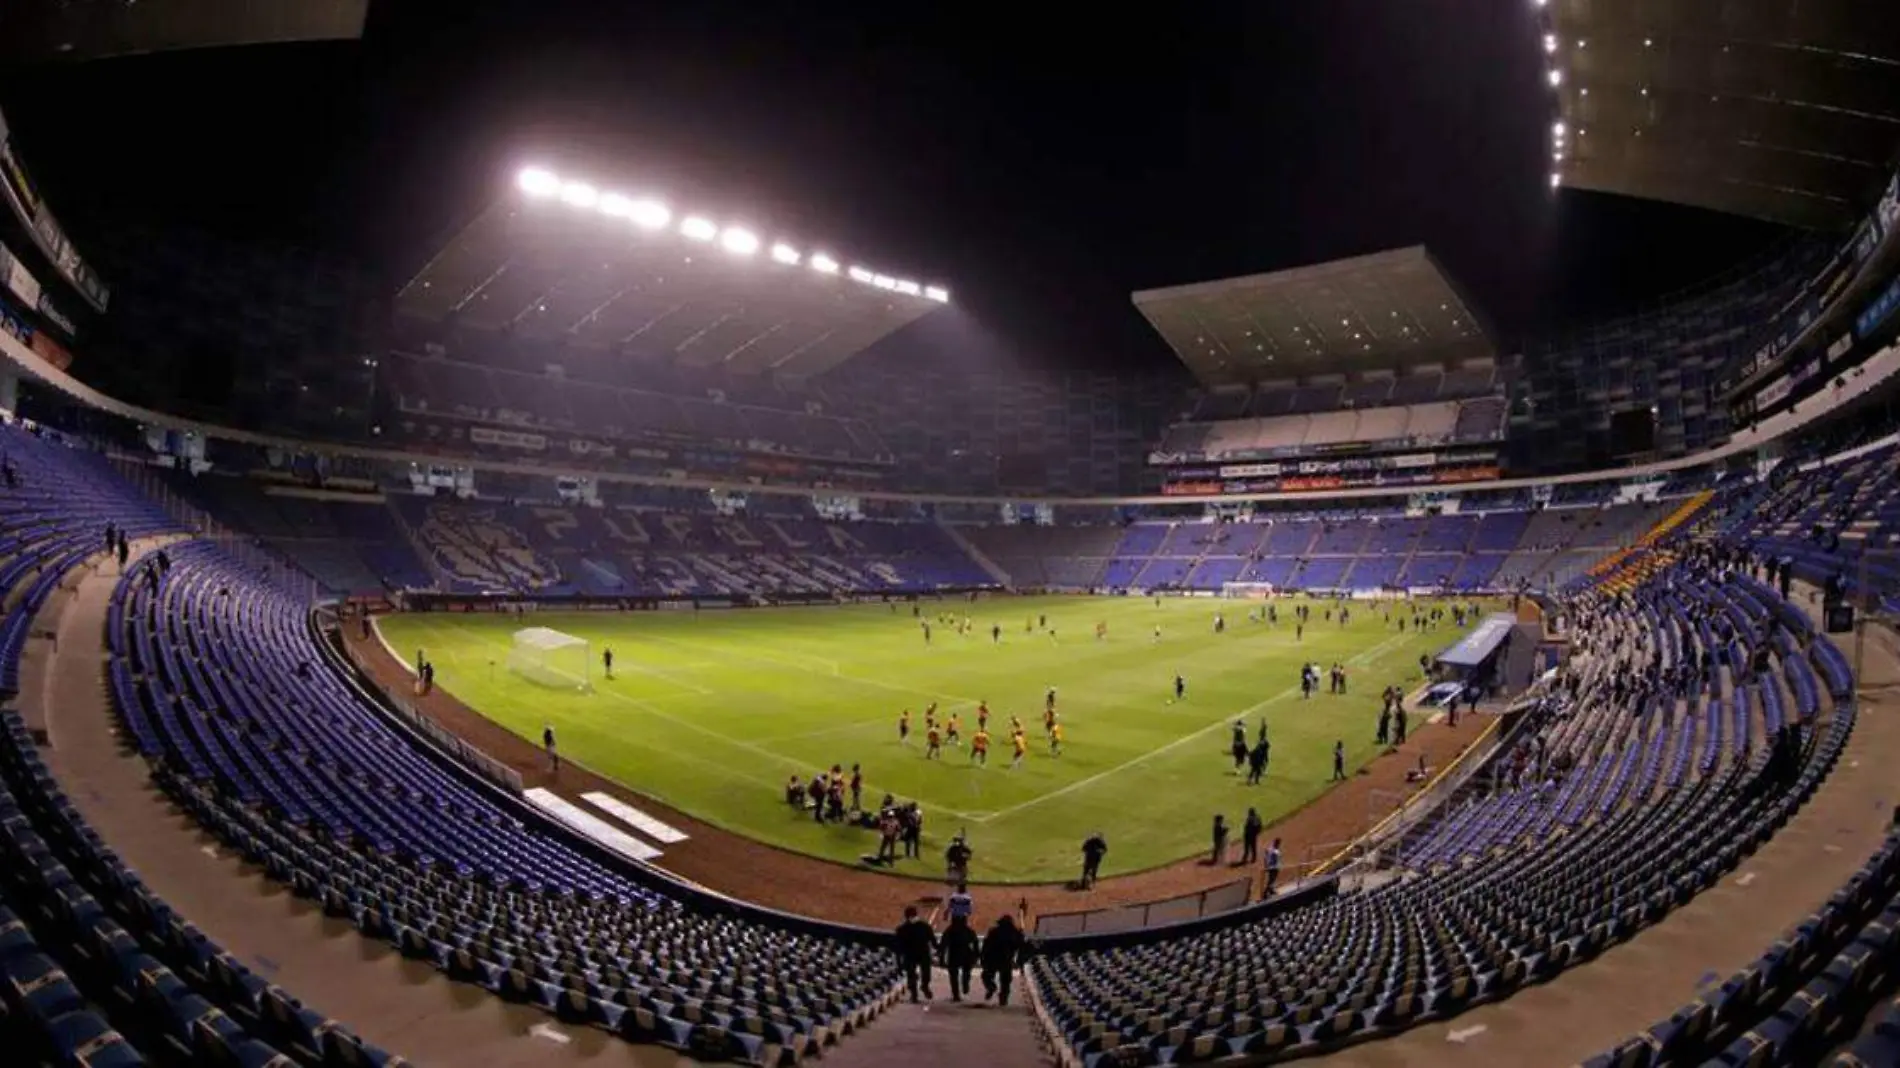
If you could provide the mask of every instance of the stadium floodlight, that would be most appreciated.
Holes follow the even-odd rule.
[[[944,287],[936,286],[926,286],[923,290],[924,298],[940,303],[947,303],[949,299],[949,293]]]
[[[836,274],[840,269],[839,262],[823,252],[812,254],[809,261],[811,267],[818,272],[826,274]]]
[[[552,196],[560,191],[561,183],[556,176],[545,170],[531,167],[523,169],[517,176],[517,185],[526,194],[536,197]]]
[[[896,281],[895,288],[897,292],[913,296],[920,295],[921,291],[921,287],[915,282],[901,279]]]
[[[1550,69],[1547,75],[1550,86],[1557,87],[1561,85],[1563,80],[1563,75],[1561,70],[1555,69]]]
[[[1550,176],[1550,184],[1552,189],[1555,190],[1559,188],[1561,184],[1561,175],[1553,171]]]
[[[696,216],[688,216],[680,223],[680,232],[685,236],[691,239],[701,241],[710,241],[718,235],[718,228],[712,221]]]
[[[721,233],[721,244],[726,250],[735,254],[748,256],[756,252],[760,244],[759,238],[752,232],[741,227],[729,226]]]
[[[1544,47],[1547,54],[1554,54],[1558,49],[1558,40],[1555,34],[1544,34]]]
[[[872,274],[871,283],[874,287],[887,290],[894,290],[896,286],[896,279],[882,274]]]
[[[871,284],[875,276],[871,271],[859,266],[851,266],[846,273],[853,280],[863,284]]]
[[[797,250],[784,243],[775,243],[770,251],[771,258],[777,263],[796,266],[801,262],[801,255]]]
[[[599,194],[594,187],[581,182],[570,181],[562,184],[560,192],[561,199],[570,205],[581,208],[592,208],[597,203]]]
[[[630,206],[628,216],[636,225],[644,229],[657,230],[666,227],[671,219],[671,213],[665,205],[650,199],[635,200]]]
[[[610,217],[621,218],[627,217],[631,214],[632,202],[622,195],[614,193],[605,193],[600,196],[596,206],[601,213]]]
[[[1561,141],[1565,138],[1567,131],[1566,124],[1560,121],[1553,124],[1552,131],[1553,136],[1556,140]]]

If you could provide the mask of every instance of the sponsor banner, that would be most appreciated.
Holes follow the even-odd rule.
[[[23,343],[30,344],[34,332],[29,324],[8,306],[0,303],[0,329]]]
[[[1432,453],[1393,456],[1388,462],[1391,467],[1403,469],[1429,467],[1435,466],[1439,461],[1439,457]]]
[[[54,306],[50,296],[42,290],[38,304],[38,310],[41,315],[56,326],[69,338],[76,336],[76,329],[71,319]]]
[[[1861,340],[1872,336],[1900,306],[1900,278],[1895,278],[1866,308],[1857,319],[1855,333]]]
[[[41,287],[24,264],[7,249],[0,247],[0,284],[19,298],[25,308],[38,308],[43,295]]]
[[[54,368],[64,371],[71,367],[73,360],[71,352],[44,331],[37,331],[33,335],[29,343],[32,350]]]
[[[1758,410],[1770,407],[1787,398],[1792,391],[1793,384],[1789,377],[1783,376],[1775,380],[1760,390],[1755,399],[1754,404]]]
[[[1169,472],[1170,477],[1189,479],[1209,479],[1221,477],[1228,477],[1223,469],[1211,467],[1195,467],[1191,468],[1178,468]]]
[[[1163,487],[1163,495],[1209,495],[1224,492],[1221,482],[1207,481],[1193,481],[1187,482],[1172,483]]]
[[[1877,249],[1882,235],[1871,220],[1861,224],[1851,242],[1852,256],[1856,265],[1863,263],[1872,256]]]
[[[1281,489],[1287,492],[1302,492],[1343,488],[1346,484],[1345,479],[1335,476],[1319,476],[1315,477],[1295,477],[1282,480]]]
[[[1896,172],[1889,182],[1875,209],[1873,222],[1883,240],[1894,229],[1896,222],[1900,222],[1900,172]]]
[[[1850,332],[1844,334],[1833,343],[1827,350],[1827,358],[1831,361],[1846,355],[1851,351],[1854,345],[1854,334]]]
[[[1436,472],[1432,480],[1441,483],[1458,483],[1493,480],[1501,477],[1501,471],[1497,466],[1453,469]]]
[[[108,291],[88,265],[84,263],[50,210],[37,193],[6,132],[4,122],[0,120],[0,187],[15,212],[57,271],[97,309],[104,312],[109,296]]]
[[[469,430],[469,441],[474,444],[493,445],[538,452],[546,450],[547,440],[543,435],[499,430],[483,427],[474,427]]]

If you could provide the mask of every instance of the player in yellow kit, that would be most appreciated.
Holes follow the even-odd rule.
[[[911,725],[911,713],[909,709],[904,709],[900,716],[898,727],[900,743],[907,746]]]
[[[926,736],[926,750],[925,755],[926,759],[941,759],[941,729],[933,721],[927,727]]]
[[[990,736],[986,729],[979,727],[972,738],[971,761],[987,767],[987,754],[990,742]]]
[[[1012,741],[1014,749],[1013,759],[1011,765],[1011,770],[1019,769],[1026,755],[1027,748],[1026,735],[1019,727],[1012,735]]]
[[[1063,734],[1063,726],[1059,721],[1051,724],[1049,732],[1049,740],[1052,757],[1060,757],[1061,749]]]
[[[955,713],[951,713],[946,724],[946,739],[947,743],[954,746],[960,744],[960,717]]]

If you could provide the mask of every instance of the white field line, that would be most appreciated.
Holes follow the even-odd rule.
[[[1300,692],[1298,686],[1293,686],[1237,713],[1232,713],[1174,741],[1098,773],[1023,802],[979,817],[968,817],[974,822],[983,823],[1033,807],[1053,799],[1089,786],[1101,780],[1142,764],[1231,724],[1234,719],[1244,719],[1277,703],[1289,699]],[[1373,650],[1389,647],[1400,639],[1390,639]]]
[[[916,697],[952,702],[951,708],[973,707],[979,703],[978,699],[926,690],[877,679],[843,673],[836,662],[814,657],[810,658],[830,665],[828,670],[820,671],[787,658],[751,651],[730,651],[675,639],[648,635],[648,639],[675,645],[710,654],[728,655],[743,659],[761,660],[779,666]]]
[[[811,769],[809,763],[771,750],[757,744],[730,737],[685,718],[671,714],[649,701],[608,690],[595,690],[597,694],[623,702],[647,712],[653,716],[691,731],[758,755],[774,763],[807,774]],[[672,757],[719,768],[723,773],[755,783],[775,792],[783,789],[784,784],[739,771],[733,767],[679,753],[668,753]],[[506,644],[459,624],[450,623],[451,627],[482,643],[506,648]],[[962,812],[939,805],[940,810],[950,815],[967,816]]]

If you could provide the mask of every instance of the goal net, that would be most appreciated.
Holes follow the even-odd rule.
[[[1225,582],[1222,587],[1222,596],[1229,598],[1264,599],[1272,597],[1276,591],[1275,586],[1269,582]]]
[[[577,690],[591,690],[590,676],[592,661],[590,644],[584,639],[545,627],[532,627],[515,632],[507,663],[509,671],[533,683],[554,688]]]

